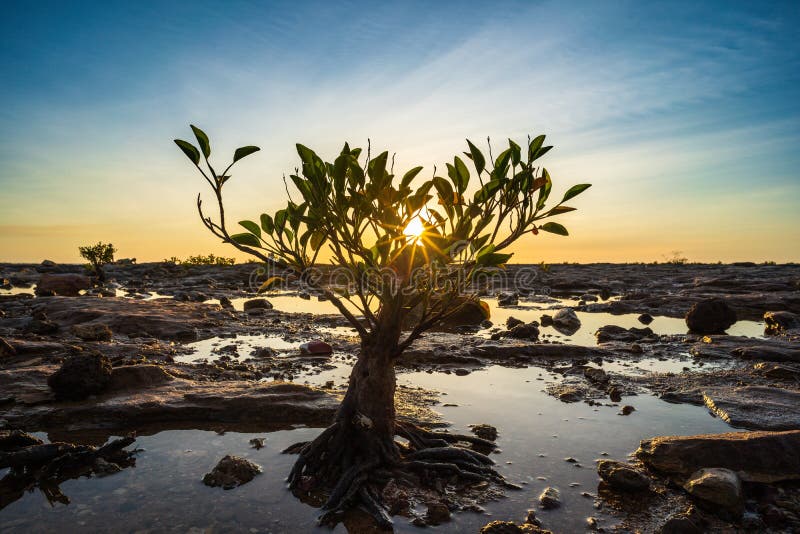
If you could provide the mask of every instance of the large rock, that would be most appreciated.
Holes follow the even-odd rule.
[[[92,283],[90,277],[78,274],[43,274],[37,283],[36,290],[36,295],[55,295],[73,297],[78,296],[82,290],[86,290],[92,287]]]
[[[72,333],[84,341],[111,341],[113,334],[111,330],[107,325],[95,323],[75,324],[71,329]]]
[[[580,320],[575,312],[572,308],[561,308],[553,317],[553,327],[562,334],[571,335],[578,331],[581,326]]]
[[[271,309],[274,307],[270,302],[263,298],[256,298],[244,302],[243,307],[243,311],[248,311],[258,309]]]
[[[605,325],[597,330],[595,333],[598,343],[617,342],[631,342],[638,341],[646,337],[653,335],[654,332],[649,327],[641,328],[632,327],[628,329],[615,325]]]
[[[714,511],[720,510],[726,513],[738,516],[743,512],[744,500],[741,479],[734,471],[722,468],[703,468],[692,474],[683,486],[689,494]]]
[[[707,407],[716,415],[731,425],[748,429],[767,430],[781,430],[800,429],[800,393],[780,388],[761,386],[747,386],[736,388],[718,387],[703,389],[703,400]]]
[[[792,330],[800,330],[800,318],[797,314],[786,311],[779,311],[777,312],[769,311],[764,314],[765,330],[767,334],[780,334]]]
[[[203,483],[208,486],[215,487],[221,487],[226,490],[232,489],[250,481],[261,472],[261,467],[239,456],[226,455],[218,463],[211,472],[206,474],[203,478]]]
[[[695,303],[685,316],[686,323],[691,332],[699,334],[722,334],[737,321],[736,313],[724,300],[718,299],[708,299]]]
[[[63,364],[59,370],[48,378],[48,384],[58,399],[71,400],[80,400],[92,395],[99,394],[107,388],[111,380],[111,365],[105,356],[97,353],[93,354],[80,354],[69,357]]]
[[[548,510],[557,508],[561,506],[560,496],[560,492],[557,488],[553,487],[546,487],[543,491],[539,496],[539,502],[542,508]]]
[[[623,463],[611,460],[603,460],[598,463],[597,468],[598,473],[603,480],[612,488],[619,491],[632,492],[637,492],[649,489],[650,483],[650,479],[643,472],[628,464]]]
[[[729,469],[736,472],[743,481],[769,483],[790,480],[800,480],[800,457],[797,453],[800,448],[800,431],[772,432],[763,431],[759,432],[742,432],[688,436],[664,436],[642,441],[635,455],[650,468],[685,481],[690,475],[703,468],[713,467]]]
[[[111,379],[108,389],[110,391],[116,391],[135,390],[157,386],[174,380],[174,377],[162,368],[156,365],[130,365],[112,368]]]

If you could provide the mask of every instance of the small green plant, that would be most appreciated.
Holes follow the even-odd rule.
[[[80,255],[89,262],[89,266],[99,281],[104,283],[105,279],[105,273],[102,267],[103,265],[114,261],[114,253],[117,251],[111,243],[106,244],[99,241],[96,245],[79,247]]]
[[[165,259],[164,262],[169,263],[173,263],[177,265],[217,265],[219,266],[234,265],[237,259],[230,257],[226,257],[216,256],[212,253],[207,255],[200,255],[190,256],[187,258],[182,260],[174,256],[168,259]]]

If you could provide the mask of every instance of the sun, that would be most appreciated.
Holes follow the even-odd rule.
[[[418,242],[425,230],[422,218],[418,215],[410,221],[406,226],[403,231],[404,235],[408,237],[408,241]]]

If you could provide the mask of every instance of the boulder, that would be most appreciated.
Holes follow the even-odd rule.
[[[543,314],[540,318],[540,324],[544,327],[552,326],[553,324],[553,318],[552,316],[547,314]]]
[[[725,468],[703,468],[692,474],[683,486],[686,491],[703,505],[715,511],[719,511],[736,516],[740,516],[743,510],[744,500],[741,480],[735,472]]]
[[[43,274],[40,278],[37,284],[36,291],[36,295],[53,295],[73,297],[78,296],[82,290],[86,290],[92,287],[91,278],[87,276],[78,274]]]
[[[737,473],[743,481],[750,482],[772,483],[789,480],[800,480],[800,457],[797,453],[800,448],[800,430],[780,432],[761,431],[757,432],[740,432],[686,436],[668,436],[656,437],[642,441],[635,455],[649,468],[677,478],[683,482],[694,473],[703,468],[713,467],[729,469]]]
[[[256,309],[265,310],[274,308],[270,302],[263,298],[258,298],[245,301],[243,305],[243,309],[245,312]]]
[[[327,343],[319,340],[315,340],[300,345],[300,350],[302,354],[309,355],[319,356],[328,355],[332,354],[333,348]]]
[[[524,324],[524,321],[521,320],[511,316],[506,320],[506,326],[509,330],[510,329],[514,328],[515,326]]]
[[[800,392],[775,387],[761,386],[746,386],[735,388],[725,387],[707,388],[703,389],[703,399],[706,406],[716,415],[733,426],[750,429],[765,430],[783,430],[800,429]]]
[[[648,476],[640,470],[630,465],[616,461],[610,460],[601,460],[597,466],[597,471],[600,476],[612,489],[625,492],[636,492],[648,490],[650,485],[650,480]]]
[[[639,315],[637,319],[641,323],[645,325],[648,325],[652,323],[654,319],[653,316],[647,313],[642,313],[644,314]]]
[[[773,312],[769,311],[764,314],[765,328],[765,333],[773,335],[784,333],[790,330],[800,330],[800,318],[797,314],[786,311]]]
[[[257,474],[261,473],[261,467],[243,458],[226,454],[218,463],[211,472],[206,474],[203,478],[203,483],[208,486],[215,487],[221,487],[226,490],[232,489],[248,482],[252,480]]]
[[[111,374],[111,379],[108,390],[113,391],[136,390],[156,386],[174,380],[174,377],[162,368],[156,365],[148,365],[129,365],[113,368]]]
[[[425,523],[429,525],[439,525],[451,521],[451,513],[447,505],[441,502],[428,503],[425,518]]]
[[[98,353],[90,353],[88,354],[79,354],[69,357],[56,372],[48,378],[47,383],[55,394],[57,399],[68,400],[80,400],[92,395],[100,393],[106,390],[111,380],[111,365],[106,357]]]
[[[628,329],[615,325],[607,325],[598,329],[595,333],[598,343],[617,342],[631,342],[638,341],[655,333],[649,327],[641,328],[632,327]]]
[[[691,332],[699,334],[722,334],[736,322],[737,318],[735,311],[723,300],[719,299],[708,299],[695,303],[687,313],[685,317],[686,324]]]
[[[497,303],[499,307],[515,306],[519,303],[519,295],[516,293],[502,293],[497,295]]]
[[[72,333],[84,341],[111,341],[113,334],[111,330],[107,325],[94,323],[74,324],[71,329]]]
[[[572,335],[580,329],[581,323],[575,312],[572,308],[564,308],[556,312],[553,318],[553,327],[558,331],[566,335]]]
[[[539,336],[539,329],[537,323],[533,322],[532,323],[522,324],[518,324],[508,331],[509,336],[516,339],[525,339],[536,340]]]

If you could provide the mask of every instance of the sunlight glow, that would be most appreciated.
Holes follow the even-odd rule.
[[[422,218],[418,215],[410,221],[406,226],[402,232],[407,236],[409,241],[417,243],[425,230]]]

